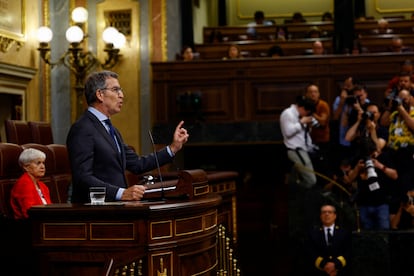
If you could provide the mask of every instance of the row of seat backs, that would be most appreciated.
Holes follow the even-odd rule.
[[[42,151],[46,154],[45,167],[46,165],[46,172],[42,180],[49,188],[51,199],[53,203],[66,203],[68,200],[68,191],[71,181],[71,176],[70,167],[66,145],[58,144],[51,144],[45,145],[34,143],[29,143],[21,145],[10,143],[0,143],[0,216],[7,218],[13,218],[13,215],[10,204],[10,196],[11,190],[18,178],[22,175],[23,171],[18,162],[19,154],[26,148],[35,148]]]
[[[34,143],[46,145],[54,143],[51,125],[49,122],[39,121],[30,121],[16,120],[7,119],[5,122],[5,129],[7,142],[16,144],[21,145],[29,143]]]

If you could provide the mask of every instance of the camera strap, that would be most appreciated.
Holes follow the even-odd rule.
[[[305,137],[305,146],[308,147],[308,141],[309,127],[310,126],[306,125],[304,135],[305,135],[304,139]]]

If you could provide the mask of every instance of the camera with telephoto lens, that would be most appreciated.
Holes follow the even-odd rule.
[[[371,182],[370,179],[374,179],[376,181],[378,176],[375,170],[374,164],[371,158],[365,158],[365,168],[367,173],[368,181]]]
[[[371,158],[366,158],[365,161],[365,168],[367,175],[367,182],[369,190],[369,191],[373,192],[381,188],[378,182],[378,178],[377,174],[375,170],[374,164]]]

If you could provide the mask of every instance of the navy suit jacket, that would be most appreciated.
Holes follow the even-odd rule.
[[[327,261],[334,262],[338,270],[338,275],[349,275],[350,269],[352,239],[351,232],[346,229],[342,228],[337,225],[335,225],[332,242],[332,246],[328,246],[325,239],[325,234],[321,225],[321,227],[310,230],[305,248],[307,248],[310,271],[309,275],[328,275],[321,270]],[[342,267],[342,262],[338,259],[345,260],[346,264],[345,267]]]
[[[71,202],[85,203],[89,202],[89,186],[106,186],[106,201],[114,201],[117,192],[119,188],[127,188],[127,184],[125,174],[125,169],[133,173],[140,174],[157,168],[156,159],[154,153],[144,156],[140,156],[133,151],[129,146],[124,143],[119,131],[115,128],[115,132],[121,148],[121,152],[119,152],[114,141],[106,129],[96,116],[86,110],[83,115],[72,125],[69,131],[66,142],[71,166],[72,178],[72,195]],[[166,148],[157,152],[158,162],[162,165],[171,162],[173,158],[169,154]]]

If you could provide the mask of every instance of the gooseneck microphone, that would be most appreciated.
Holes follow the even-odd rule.
[[[161,200],[165,200],[164,189],[164,185],[162,176],[159,161],[157,155],[157,153],[153,137],[151,131],[152,130],[148,130],[149,135],[153,149],[153,152],[155,156],[156,166],[157,164],[157,169],[160,181],[161,187]]]

